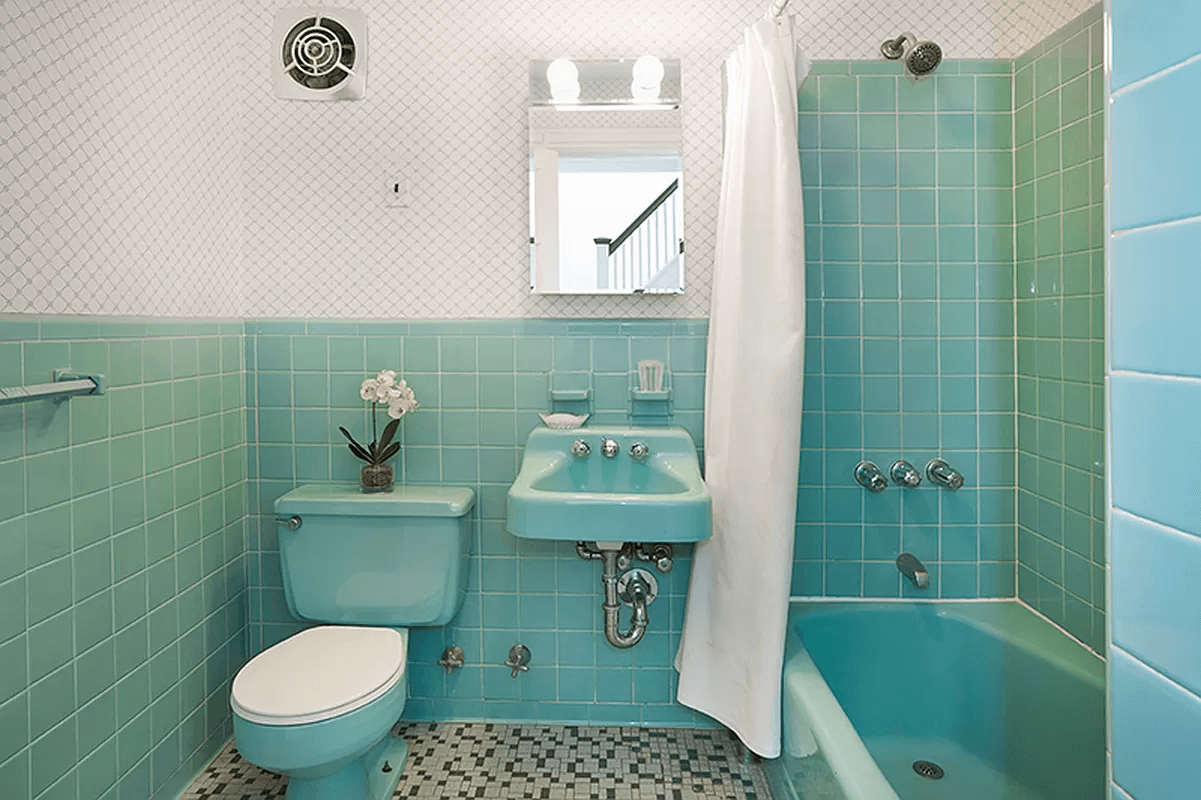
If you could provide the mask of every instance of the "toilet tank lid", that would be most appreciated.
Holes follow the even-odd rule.
[[[460,517],[468,513],[474,504],[475,494],[472,489],[461,487],[427,486],[397,486],[390,492],[365,494],[354,484],[318,484],[299,486],[277,499],[274,505],[276,515],[282,516],[301,515],[423,517]]]

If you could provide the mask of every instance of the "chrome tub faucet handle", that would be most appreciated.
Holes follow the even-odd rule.
[[[890,467],[889,474],[893,481],[899,486],[907,488],[914,488],[920,485],[922,478],[920,472],[909,462],[905,460],[897,460]]]
[[[926,466],[926,475],[933,482],[945,488],[954,491],[964,486],[964,479],[962,475],[941,458],[934,458]]]
[[[855,467],[854,476],[856,482],[873,493],[883,492],[888,487],[888,481],[876,464],[870,461],[862,461]]]

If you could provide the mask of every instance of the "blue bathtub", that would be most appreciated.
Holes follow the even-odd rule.
[[[790,613],[784,672],[784,754],[767,765],[776,800],[1101,800],[1105,795],[1104,661],[1017,602],[850,602],[795,602]],[[943,774],[927,766],[915,770],[915,762],[932,762]]]

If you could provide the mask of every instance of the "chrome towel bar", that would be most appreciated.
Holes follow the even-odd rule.
[[[64,400],[74,396],[106,394],[107,385],[104,374],[86,375],[78,374],[66,369],[56,369],[53,374],[53,381],[48,383],[8,388],[0,388],[0,406],[8,405],[35,400],[46,399]]]

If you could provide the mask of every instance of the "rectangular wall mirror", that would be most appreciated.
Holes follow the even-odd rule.
[[[532,61],[530,68],[530,274],[532,291],[539,294],[598,294],[681,293],[684,286],[684,240],[682,206],[682,146],[678,60],[645,57],[637,59]]]

